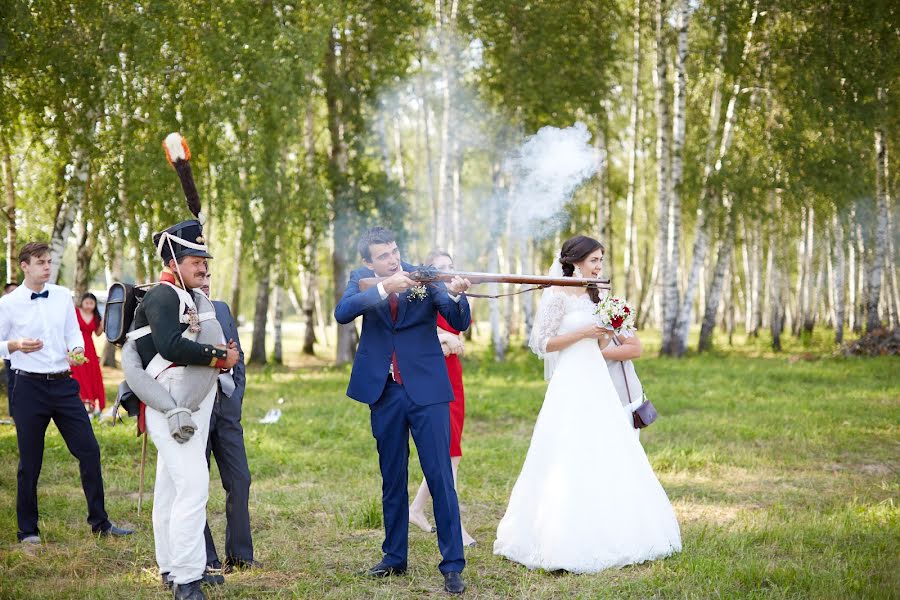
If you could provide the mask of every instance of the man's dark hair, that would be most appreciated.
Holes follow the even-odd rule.
[[[22,247],[19,254],[19,263],[25,262],[30,264],[31,257],[41,257],[50,252],[50,248],[49,245],[43,242],[29,242]]]
[[[367,262],[371,262],[372,258],[370,248],[370,244],[388,244],[396,241],[396,237],[393,231],[382,227],[373,227],[366,231],[361,237],[358,243],[358,250],[362,258]]]
[[[19,284],[15,282],[9,282],[4,286],[3,293],[7,294],[11,291],[11,287],[13,289],[17,288]]]

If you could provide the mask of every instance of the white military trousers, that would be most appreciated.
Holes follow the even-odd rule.
[[[202,577],[206,564],[204,532],[209,486],[209,473],[205,455],[211,414],[217,390],[215,384],[192,417],[197,429],[193,436],[182,445],[171,436],[166,415],[147,406],[145,415],[147,431],[158,451],[152,515],[156,557],[161,574],[168,572],[170,581],[179,584],[189,583]],[[156,380],[169,391],[178,387],[185,371],[185,367],[172,367],[162,372]]]

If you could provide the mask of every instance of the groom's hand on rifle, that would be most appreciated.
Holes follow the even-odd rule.
[[[454,295],[458,295],[463,293],[471,286],[471,282],[467,279],[463,278],[459,276],[455,276],[450,282],[447,286],[448,291]]]
[[[388,294],[397,293],[399,294],[417,285],[417,283],[409,277],[409,273],[404,271],[400,271],[381,281],[384,290]]]

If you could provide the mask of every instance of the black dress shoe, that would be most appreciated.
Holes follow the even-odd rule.
[[[131,535],[134,533],[134,530],[117,527],[116,525],[112,524],[108,529],[97,532],[101,537],[105,537],[110,536],[119,537]]]
[[[224,585],[225,579],[223,575],[207,571],[202,575],[201,580],[202,583],[208,585],[215,586]]]
[[[223,564],[217,559],[209,562],[206,566],[206,571],[217,571],[223,569]]]
[[[260,562],[252,559],[247,560],[234,558],[226,558],[225,562],[222,565],[222,572],[226,574],[232,573],[235,569],[240,570],[261,569],[262,565]]]
[[[404,575],[407,570],[406,566],[400,567],[391,566],[382,561],[366,571],[365,575],[375,578],[381,578],[398,575]]]
[[[192,582],[183,584],[175,584],[173,590],[173,597],[177,600],[207,600],[207,598],[201,587],[201,580],[197,580]]]
[[[444,588],[446,592],[453,594],[461,594],[465,591],[466,587],[459,572],[448,572],[444,574]]]

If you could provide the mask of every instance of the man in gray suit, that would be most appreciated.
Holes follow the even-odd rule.
[[[245,447],[241,419],[242,404],[246,381],[245,363],[236,323],[227,304],[221,301],[213,301],[217,319],[221,325],[226,340],[234,339],[238,344],[239,360],[230,373],[222,373],[219,377],[218,390],[212,413],[206,452],[208,464],[211,453],[215,458],[226,494],[226,525],[224,562],[219,559],[208,523],[205,529],[207,568],[213,570],[222,569],[226,574],[236,568],[250,568],[260,566],[254,559],[248,504],[251,479]],[[201,289],[209,298],[211,274],[207,271],[205,282]]]

